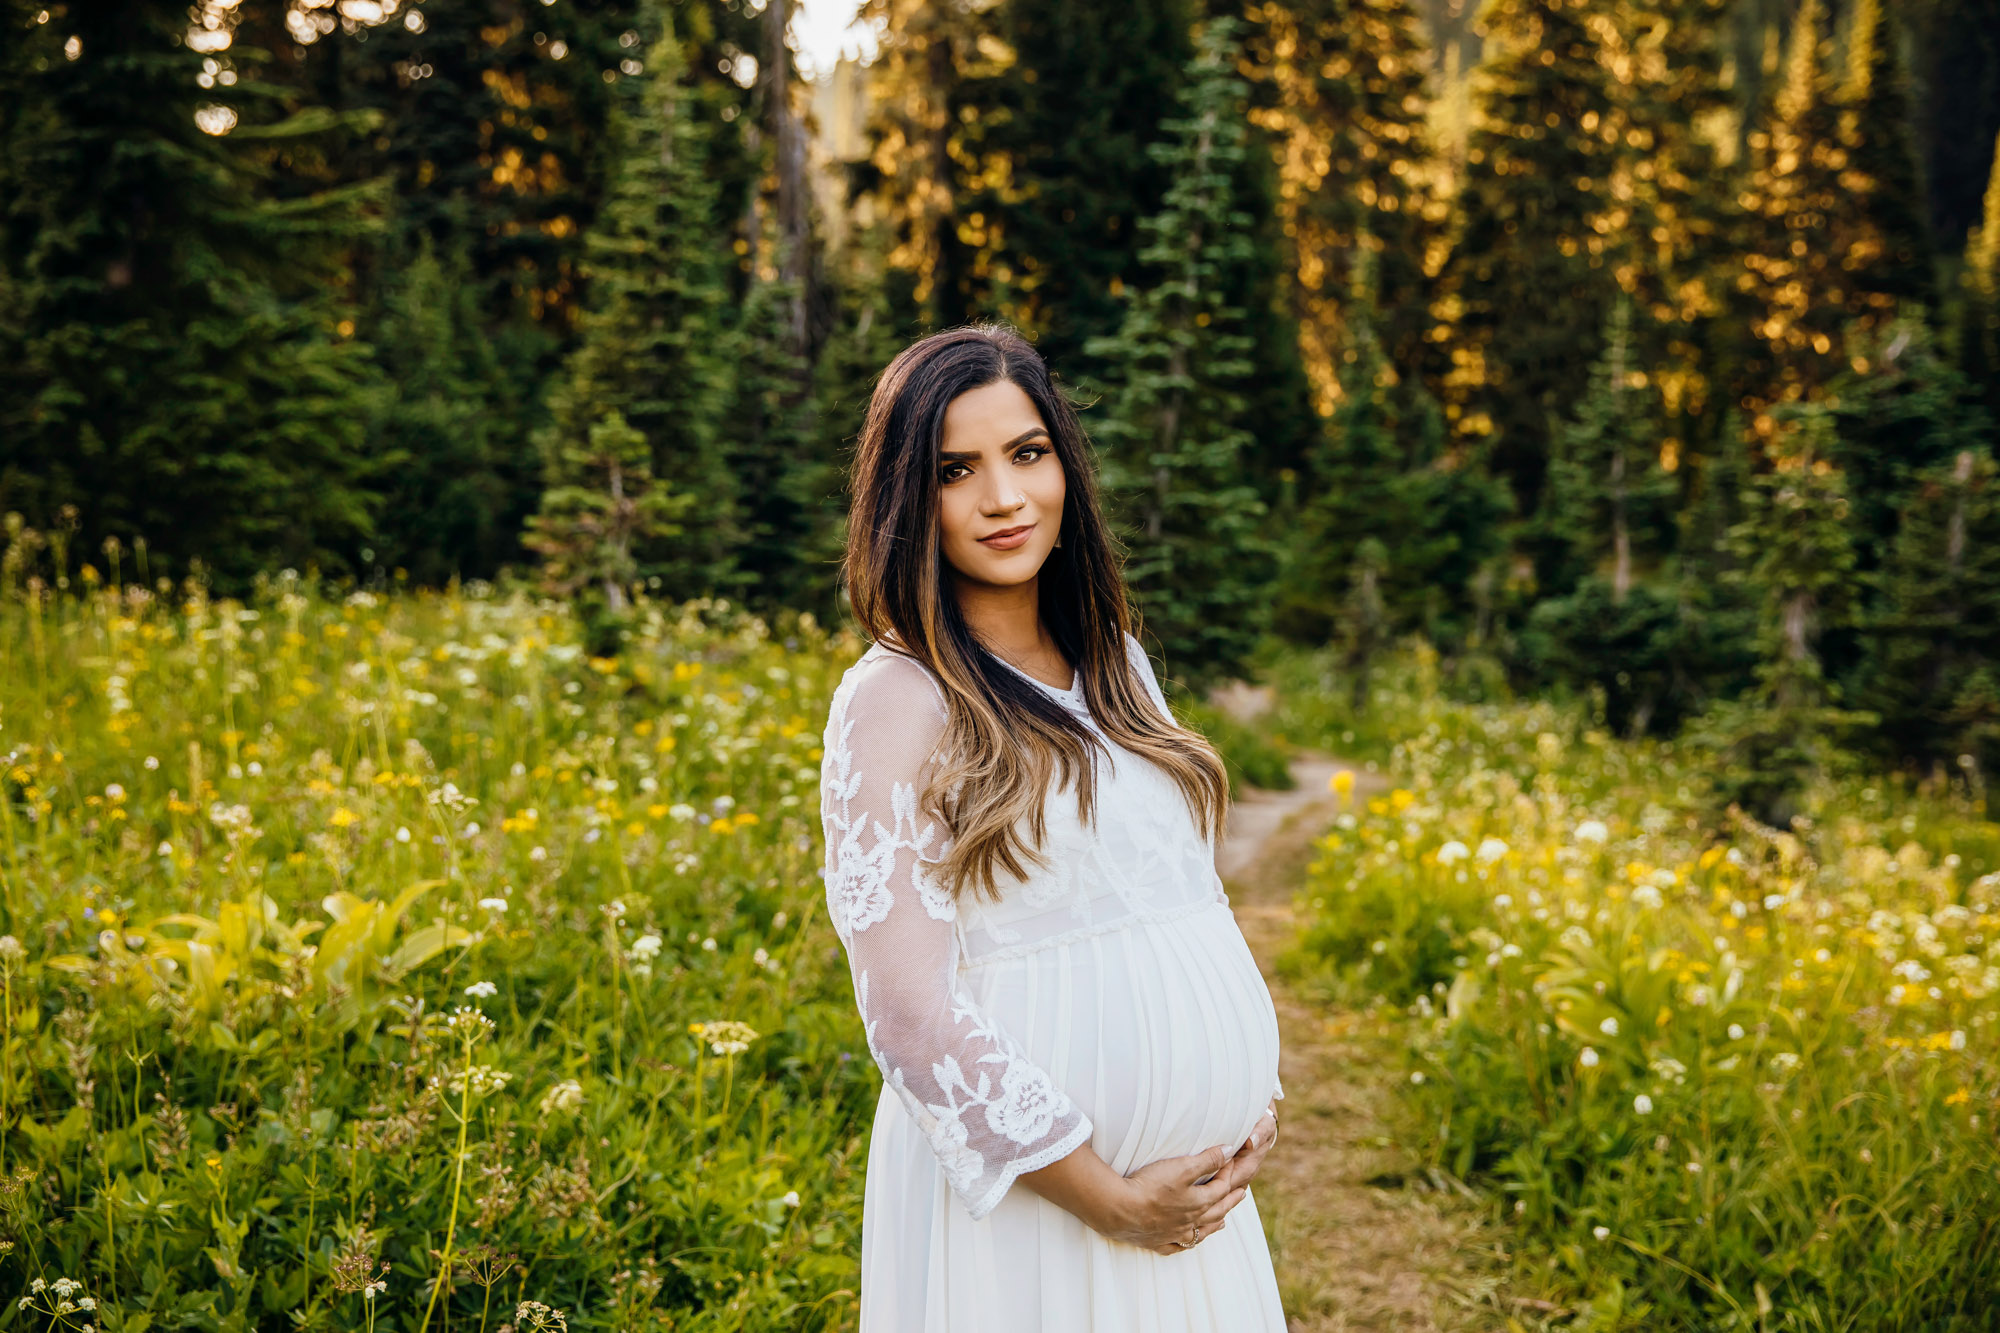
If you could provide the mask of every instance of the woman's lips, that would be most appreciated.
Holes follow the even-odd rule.
[[[1029,524],[1019,527],[1005,530],[980,539],[981,543],[996,549],[1013,549],[1023,545],[1035,525]]]

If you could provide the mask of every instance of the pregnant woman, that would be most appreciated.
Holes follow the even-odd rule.
[[[1248,1183],[1276,1136],[1278,1030],[1271,998],[1226,902],[1213,857],[1228,798],[1224,767],[1209,743],[1173,721],[1131,622],[1082,427],[1035,351],[1011,329],[988,325],[936,333],[901,352],[878,380],[858,447],[844,572],[854,614],[873,644],[843,676],[825,728],[822,786],[827,908],[848,955],[869,1048],[884,1077],[867,1160],[862,1244],[861,1333],[1281,1333],[1285,1327],[1271,1261]]]

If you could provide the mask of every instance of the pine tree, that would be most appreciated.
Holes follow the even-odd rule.
[[[1227,305],[1222,292],[1230,269],[1246,260],[1248,219],[1231,210],[1233,172],[1245,151],[1244,81],[1233,71],[1237,23],[1223,16],[1209,21],[1187,72],[1179,116],[1164,122],[1170,138],[1152,153],[1171,178],[1163,209],[1139,224],[1149,243],[1139,255],[1163,280],[1128,295],[1119,333],[1092,342],[1088,352],[1119,372],[1107,385],[1110,416],[1102,422],[1105,488],[1130,550],[1125,573],[1149,626],[1177,671],[1201,680],[1240,668],[1264,625],[1271,569],[1255,533],[1264,506],[1241,478],[1241,459],[1251,440],[1243,418],[1244,394],[1253,371],[1242,309]]]
[[[1845,270],[1858,276],[1849,307],[1865,331],[1879,329],[1895,319],[1901,306],[1912,301],[1935,307],[1934,255],[1927,219],[1927,202],[1916,154],[1896,9],[1880,0],[1856,0],[1848,25],[1846,78],[1839,91],[1838,139],[1846,157],[1839,183],[1849,192],[1849,208],[1834,232]]]
[[[577,601],[588,650],[601,657],[615,654],[621,644],[642,570],[637,553],[642,546],[675,533],[692,497],[673,494],[668,486],[651,474],[653,445],[614,409],[605,412],[590,428],[587,440],[557,439],[546,456],[541,511],[529,519],[524,544],[543,556],[542,577],[548,592]]]
[[[958,0],[866,0],[861,12],[882,34],[878,55],[868,68],[870,156],[855,174],[853,192],[864,200],[872,221],[886,231],[884,279],[890,289],[892,306],[909,325],[928,329],[965,318],[965,294],[971,281],[972,248],[980,239],[979,224],[966,217],[968,241],[960,236],[962,180],[975,151],[982,110],[970,92],[978,80],[993,76],[998,49],[991,6]]]
[[[1538,506],[1556,419],[1583,390],[1603,318],[1616,286],[1608,260],[1608,182],[1616,151],[1605,137],[1614,132],[1615,96],[1590,23],[1595,0],[1488,0],[1477,18],[1488,52],[1473,78],[1474,118],[1460,198],[1462,221],[1441,276],[1436,336],[1449,350],[1450,364],[1440,387],[1456,444],[1509,482],[1524,515]]]
[[[1383,548],[1373,579],[1390,627],[1419,630],[1448,642],[1460,637],[1448,618],[1457,608],[1439,601],[1440,590],[1462,591],[1499,546],[1499,525],[1508,508],[1505,493],[1475,468],[1450,467],[1444,455],[1441,413],[1419,384],[1399,383],[1375,330],[1372,315],[1373,252],[1362,252],[1355,271],[1355,299],[1347,311],[1343,347],[1337,351],[1342,393],[1318,445],[1300,462],[1292,489],[1300,498],[1280,508],[1271,529],[1283,538],[1284,572],[1273,601],[1278,630],[1303,642],[1323,641],[1351,616],[1340,601],[1342,588],[1351,588],[1363,544],[1376,540]]]
[[[1892,52],[1893,32],[1871,0],[1856,8],[1851,69],[1843,87],[1836,87],[1826,71],[1826,38],[1821,0],[1805,0],[1796,14],[1771,128],[1750,135],[1755,169],[1745,201],[1759,226],[1755,247],[1744,256],[1744,283],[1760,308],[1753,330],[1764,345],[1763,364],[1749,366],[1748,396],[1761,405],[1815,400],[1849,361],[1848,327],[1865,337],[1894,319],[1902,301],[1931,299],[1928,250],[1911,196],[1915,175]],[[1768,440],[1776,426],[1767,411],[1752,421],[1759,436]]]
[[[1134,262],[1147,238],[1138,221],[1160,210],[1173,177],[1170,165],[1148,147],[1163,136],[1192,49],[1189,36],[1195,0],[1133,0],[1121,5],[1076,4],[1073,0],[1011,0],[993,9],[992,62],[970,79],[966,94],[975,110],[957,149],[961,173],[954,187],[956,225],[970,252],[953,319],[998,315],[1026,331],[1046,359],[1075,380],[1097,373],[1087,340],[1115,333],[1124,315],[1121,287],[1155,280]],[[1232,164],[1232,180],[1245,169],[1240,156]]]
[[[1779,408],[1766,469],[1753,477],[1745,502],[1746,515],[1729,537],[1740,565],[1737,573],[1760,607],[1756,685],[1745,697],[1718,705],[1701,722],[1695,739],[1725,755],[1726,770],[1718,776],[1723,788],[1767,822],[1784,824],[1803,810],[1806,793],[1835,764],[1839,742],[1855,728],[1875,722],[1874,715],[1840,708],[1838,687],[1828,676],[1819,649],[1821,638],[1851,615],[1855,563],[1846,479],[1831,460],[1837,448],[1833,414],[1817,403]]]
[[[1990,418],[2000,425],[2000,137],[1996,137],[1981,223],[1972,229],[1966,243],[1962,274],[1963,304],[1959,335],[1959,359],[1967,377],[1981,395]],[[1994,447],[2000,450],[2000,437],[1995,437]]]
[[[1660,396],[1662,466],[1670,472],[1714,447],[1719,420],[1731,400],[1724,388],[1744,317],[1731,309],[1730,270],[1737,263],[1741,166],[1726,153],[1724,128],[1734,116],[1733,94],[1723,83],[1729,0],[1614,0],[1613,22],[1601,25],[1618,111],[1599,126],[1615,156],[1605,220],[1616,281],[1636,304],[1632,364],[1644,368]]]
[[[32,526],[49,527],[64,505],[80,510],[83,549],[145,537],[156,559],[204,562],[226,588],[275,563],[343,569],[368,536],[376,504],[365,432],[383,392],[342,291],[346,255],[368,235],[383,192],[374,188],[298,192],[281,200],[265,187],[289,156],[325,150],[362,123],[317,109],[283,105],[281,88],[235,77],[264,59],[246,40],[210,57],[185,46],[187,7],[148,0],[53,9],[50,22],[14,24],[0,59],[0,124],[8,125],[0,254],[12,278],[0,340],[0,508],[19,509]]]
[[[733,341],[728,326],[722,231],[713,184],[706,175],[702,128],[689,109],[678,42],[656,7],[646,17],[656,37],[646,51],[644,77],[627,80],[628,99],[617,116],[618,165],[601,222],[588,240],[590,294],[579,343],[549,394],[550,424],[535,437],[548,467],[562,470],[561,459],[592,450],[597,427],[614,413],[647,440],[652,451],[648,472],[690,505],[688,521],[676,534],[639,533],[635,557],[648,578],[660,578],[665,595],[675,599],[716,593],[729,587],[741,535],[739,499],[722,440],[721,420],[729,391]]]
[[[1621,295],[1608,315],[1603,354],[1592,367],[1589,389],[1560,433],[1532,543],[1541,552],[1547,598],[1534,608],[1527,649],[1553,677],[1604,690],[1607,723],[1620,731],[1644,732],[1658,716],[1677,713],[1692,626],[1684,622],[1672,583],[1652,579],[1671,551],[1677,484],[1660,466],[1660,396],[1645,372],[1637,370],[1633,301]]]
[[[393,388],[371,430],[383,501],[371,541],[381,565],[406,570],[413,582],[434,587],[459,574],[490,574],[516,554],[522,519],[534,504],[541,480],[515,449],[524,396],[511,381],[486,332],[470,261],[460,240],[442,260],[428,233],[419,232],[416,254],[392,266],[370,340]]]
[[[1879,580],[1881,608],[1869,624],[1870,660],[1861,699],[1883,716],[1885,737],[1898,758],[1955,753],[1971,754],[1989,775],[2000,758],[2000,706],[1995,668],[2000,661],[2000,470],[1985,450],[1969,448],[1920,474]]]
[[[1342,358],[1353,354],[1344,332],[1358,297],[1356,268],[1365,253],[1371,261],[1372,320],[1391,365],[1404,375],[1428,357],[1430,279],[1424,267],[1442,238],[1449,205],[1439,195],[1427,128],[1429,48],[1410,0],[1273,0],[1250,5],[1246,48],[1253,85],[1251,120],[1273,137],[1279,164],[1277,212],[1291,269],[1290,288],[1304,364],[1318,414],[1330,417],[1340,400]]]
[[[1540,526],[1541,543],[1553,548],[1545,585],[1564,587],[1583,576],[1600,575],[1606,580],[1613,605],[1623,602],[1636,583],[1639,563],[1655,564],[1672,542],[1671,505],[1678,488],[1660,466],[1660,397],[1645,372],[1637,369],[1633,301],[1622,296],[1613,303],[1604,331],[1604,351],[1591,368],[1589,388],[1558,436]]]
[[[756,284],[746,301],[734,339],[741,355],[733,372],[733,398],[728,412],[727,451],[740,498],[741,543],[735,554],[735,595],[759,608],[832,611],[839,551],[837,452],[824,441],[816,416],[818,400],[800,391],[807,372],[803,358],[791,350],[795,281]]]
[[[1911,306],[1904,317],[1863,335],[1858,329],[1850,333],[1850,366],[1829,384],[1826,401],[1834,413],[1838,444],[1831,458],[1848,478],[1854,513],[1853,533],[1858,571],[1867,576],[1880,569],[1895,540],[1899,524],[1922,480],[1966,451],[1981,448],[1989,437],[1992,421],[1977,404],[1977,391],[1939,349],[1922,307]]]

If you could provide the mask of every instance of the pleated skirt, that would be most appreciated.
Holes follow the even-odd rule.
[[[1017,1183],[988,1216],[975,1222],[951,1193],[927,1143],[892,1091],[884,1087],[873,1126],[865,1180],[860,1325],[862,1333],[1282,1333],[1285,1325],[1270,1255],[1252,1191],[1228,1216],[1226,1227],[1188,1250],[1166,1255],[1107,1239]],[[1226,904],[1116,928],[968,969],[963,976],[974,997],[1092,1118],[1092,1148],[1123,1175],[1161,1159],[1244,1142],[1271,1100],[1277,1077],[1279,1031],[1269,992]]]

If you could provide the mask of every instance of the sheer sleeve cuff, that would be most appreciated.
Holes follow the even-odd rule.
[[[1094,1129],[1090,1119],[1078,1111],[1078,1123],[1066,1134],[1032,1155],[1011,1161],[1004,1166],[995,1182],[985,1195],[976,1200],[960,1197],[974,1221],[982,1219],[991,1213],[1020,1176],[1055,1164],[1088,1141]]]

